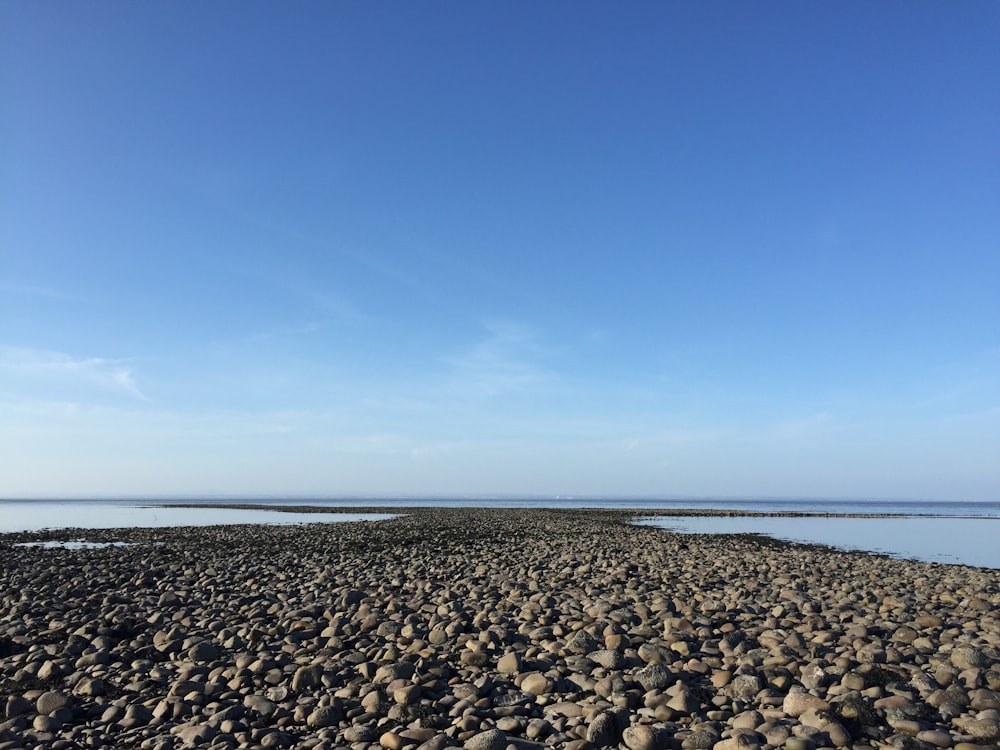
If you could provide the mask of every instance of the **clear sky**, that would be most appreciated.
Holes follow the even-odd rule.
[[[874,497],[1000,500],[1000,2],[380,2],[0,2],[0,496],[215,493],[515,494]]]

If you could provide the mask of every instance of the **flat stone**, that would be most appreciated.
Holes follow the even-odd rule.
[[[1000,739],[1000,720],[984,718],[966,722],[963,726],[963,731],[976,740],[985,740],[989,742],[993,742]]]
[[[782,709],[787,716],[797,717],[810,710],[829,710],[830,706],[828,702],[818,697],[808,693],[802,692],[789,692],[782,704]]]
[[[590,660],[608,669],[621,669],[625,664],[625,660],[623,654],[617,650],[607,649],[601,649],[596,651],[590,652],[587,656]]]
[[[755,734],[751,733],[740,733],[728,739],[721,741],[714,746],[713,750],[760,750],[761,745]]]
[[[505,750],[508,741],[505,733],[498,729],[491,729],[472,735],[464,744],[465,750]]]
[[[443,733],[438,733],[417,746],[416,750],[442,750],[454,746],[455,744],[451,737]]]
[[[178,737],[189,746],[196,747],[206,744],[212,741],[218,733],[215,728],[207,724],[199,724],[179,727],[175,732]]]
[[[916,738],[921,741],[932,745],[936,747],[947,748],[953,744],[953,739],[950,733],[939,730],[926,730],[917,733]]]
[[[376,740],[378,733],[374,726],[368,725],[363,725],[359,726],[352,726],[345,729],[343,734],[345,742],[353,743],[357,742],[370,743]]]

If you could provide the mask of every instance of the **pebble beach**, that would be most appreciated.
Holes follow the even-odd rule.
[[[908,561],[750,536],[689,536],[629,523],[638,513],[617,510],[406,508],[390,520],[305,525],[49,531],[0,535],[0,750],[19,748],[272,748],[433,749],[626,748],[630,750],[815,750],[819,748],[975,749],[1000,747],[1000,570]],[[23,546],[21,542],[83,539],[124,545],[77,549]]]

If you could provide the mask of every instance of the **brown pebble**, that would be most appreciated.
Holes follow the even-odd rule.
[[[380,735],[379,740],[379,745],[387,750],[401,750],[407,743],[405,739],[395,732],[389,731]]]

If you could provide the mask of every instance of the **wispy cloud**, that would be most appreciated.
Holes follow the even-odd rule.
[[[214,345],[216,350],[221,353],[248,348],[252,348],[275,342],[284,342],[314,335],[323,331],[325,327],[323,323],[316,321],[307,321],[303,323],[257,330],[227,341],[219,342]]]
[[[390,254],[371,247],[358,248],[349,243],[319,235],[300,228],[294,228],[278,219],[244,211],[239,211],[235,213],[243,220],[259,229],[280,237],[284,240],[292,242],[294,246],[312,251],[320,250],[325,254],[332,254],[344,259],[367,272],[427,297],[433,296],[432,291],[418,276],[408,271],[403,264],[390,258]]]
[[[80,301],[80,297],[52,287],[22,282],[10,279],[1,279],[0,284],[0,293],[7,295],[37,298],[67,302]]]
[[[524,391],[554,380],[556,374],[535,362],[544,351],[534,330],[520,323],[493,320],[484,323],[488,335],[457,355],[444,358],[454,369],[452,386],[469,394],[490,397]]]
[[[22,382],[31,381],[35,390],[47,383],[55,383],[72,386],[86,386],[144,401],[149,400],[137,383],[134,370],[125,360],[96,357],[75,357],[66,353],[20,347],[0,346],[0,373]]]

